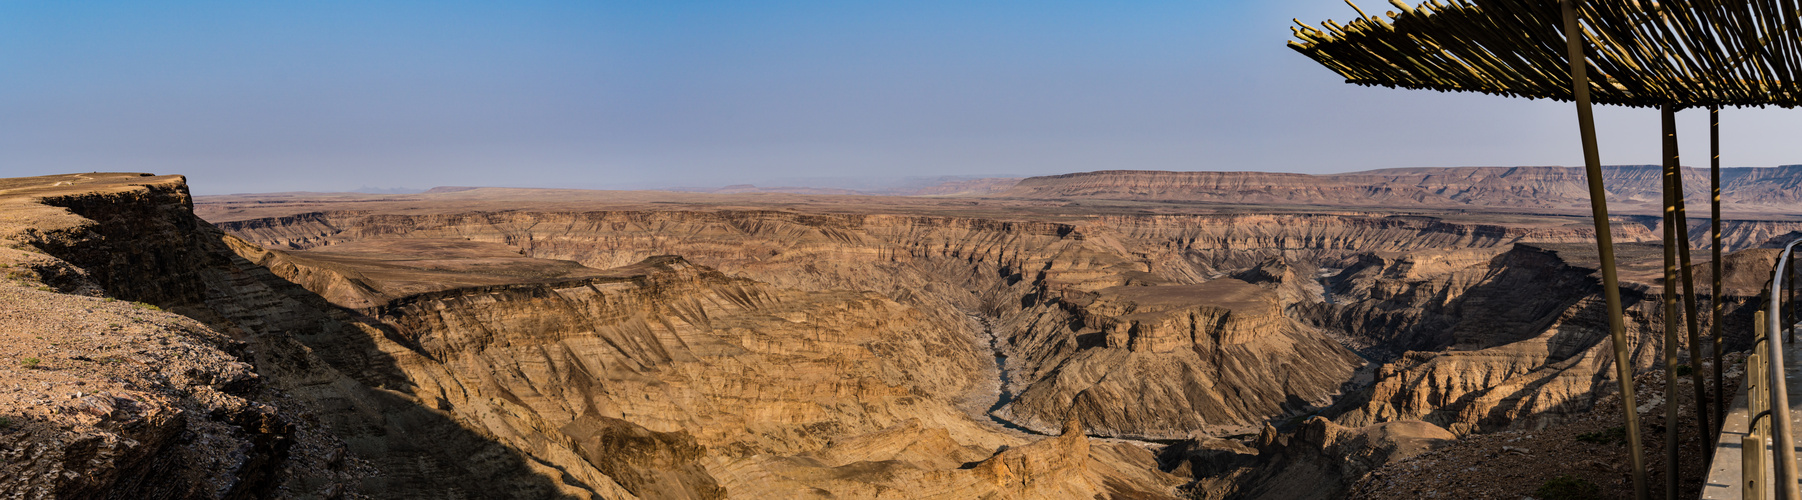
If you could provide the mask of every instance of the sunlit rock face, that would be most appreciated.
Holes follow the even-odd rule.
[[[1067,291],[1054,303],[1036,307],[1021,315],[1022,326],[1010,345],[1010,365],[1031,382],[1000,415],[1029,427],[1044,428],[1064,414],[1078,414],[1095,429],[1109,435],[1178,440],[1193,434],[1228,434],[1250,432],[1267,417],[1322,404],[1361,363],[1355,355],[1328,338],[1285,317],[1274,291],[1228,277],[1197,284],[1111,287],[1091,292]]]
[[[891,411],[826,439],[768,439],[732,439],[733,426],[691,426],[687,433],[708,446],[707,472],[725,491],[782,491],[799,485],[874,495],[869,486],[904,469],[855,466],[836,457],[892,457],[913,472],[942,467],[924,449],[971,464],[1003,444],[1041,439],[993,427],[997,422],[1033,433],[1058,433],[1072,416],[1097,438],[1179,440],[1256,433],[1261,425],[1319,412],[1356,429],[1405,420],[1462,433],[1543,426],[1585,408],[1608,389],[1611,365],[1592,263],[1579,256],[1590,235],[1583,224],[1473,224],[1430,217],[1371,217],[1367,215],[1109,215],[1064,221],[780,211],[607,209],[603,211],[523,211],[389,215],[347,210],[225,223],[222,227],[278,248],[289,262],[355,255],[370,245],[444,245],[455,241],[506,247],[484,258],[578,262],[588,269],[623,269],[657,255],[677,255],[770,296],[868,291],[900,308],[877,314],[919,321],[969,345],[966,353],[909,366],[954,366],[965,375],[933,378],[932,398],[949,403],[930,410]],[[610,412],[653,431],[676,431],[674,409],[627,400]],[[1649,338],[1646,323],[1657,323],[1637,281],[1629,283],[1629,336]],[[452,329],[409,324],[437,313],[411,306],[374,313],[408,330]],[[1264,484],[1289,473],[1244,473],[1219,491],[1277,491]],[[726,454],[719,441],[818,462]],[[1368,466],[1337,466],[1314,481],[1337,485]],[[420,348],[460,352],[470,341],[421,337]],[[559,264],[495,264],[555,278]],[[1093,468],[1132,469],[1133,456],[1113,453]],[[821,465],[859,474],[826,482],[810,470]],[[1651,227],[1622,224],[1615,231],[1624,240],[1651,235]],[[1650,366],[1657,339],[1634,349],[1637,365]],[[745,309],[734,304],[718,314],[770,314],[767,304]],[[671,319],[672,332],[700,331],[690,319]],[[406,303],[405,293],[370,287],[392,303]],[[890,450],[901,434],[924,444]],[[1161,484],[1170,478],[1152,474],[1132,484]],[[684,303],[678,298],[660,296],[642,303]],[[547,328],[512,323],[492,330]],[[543,295],[570,302],[569,290]],[[810,384],[786,376],[772,384]],[[820,413],[823,423],[850,413]],[[805,317],[782,311],[782,322]],[[461,310],[447,302],[431,310]]]
[[[1369,344],[1389,346],[1371,388],[1341,402],[1344,412],[1336,420],[1350,426],[1404,419],[1423,419],[1460,434],[1508,429],[1534,429],[1558,422],[1561,415],[1583,412],[1616,387],[1613,349],[1592,248],[1580,245],[1520,244],[1504,252],[1455,252],[1368,258],[1341,274],[1333,289],[1343,298],[1338,305],[1317,307],[1319,324],[1355,334],[1379,336]],[[1656,245],[1621,246],[1625,333],[1632,342],[1630,357],[1638,371],[1660,363],[1664,334],[1663,296],[1655,262],[1644,257],[1662,253]],[[1768,276],[1769,263],[1752,255],[1762,250],[1748,250],[1726,260],[1734,274],[1723,293],[1728,347],[1744,344],[1752,313],[1745,305],[1758,294],[1758,275]],[[1710,321],[1704,314],[1698,323],[1706,340]]]
[[[1005,393],[1019,398],[996,407],[998,417],[1036,432],[1054,432],[1066,416],[1077,415],[1098,435],[1167,438],[1248,431],[1264,419],[1324,406],[1362,361],[1316,329],[1299,325],[1284,312],[1296,303],[1319,299],[1300,295],[1313,281],[1287,270],[1276,293],[1219,276],[1223,271],[1285,257],[1309,261],[1347,258],[1358,248],[1496,247],[1529,235],[1581,238],[1581,231],[1450,224],[1425,218],[1283,215],[1105,217],[1079,224],[889,215],[809,215],[779,212],[611,212],[402,215],[339,213],[227,223],[226,228],[269,245],[306,248],[286,254],[291,261],[342,255],[375,241],[438,241],[450,236],[510,245],[529,256],[575,260],[593,267],[626,265],[656,253],[667,253],[774,286],[810,290],[868,290],[878,292],[967,337],[981,337],[967,318],[980,317],[993,328],[993,344],[1007,359]],[[297,281],[317,280],[294,271]]]

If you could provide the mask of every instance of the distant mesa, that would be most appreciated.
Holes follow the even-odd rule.
[[[1242,204],[1414,208],[1486,207],[1521,210],[1588,211],[1587,178],[1580,167],[1518,167],[1396,168],[1326,175],[1256,172],[1194,172],[1111,170],[1026,178],[992,196],[1031,199],[1094,199]],[[1802,183],[1802,164],[1769,168],[1727,168],[1720,170],[1725,211],[1732,212],[1802,214],[1802,192],[1794,188]],[[1604,181],[1613,210],[1623,213],[1657,213],[1660,197],[1660,166],[1603,166]],[[1707,169],[1685,168],[1683,179],[1691,204],[1706,204],[1709,176]]]
[[[921,179],[906,179],[889,182],[870,181],[868,186],[788,186],[762,187],[751,184],[735,184],[717,188],[699,187],[682,187],[666,188],[671,191],[725,194],[776,193],[815,195],[913,196],[987,196],[1007,190],[1020,181],[1021,177],[994,177],[976,178],[949,176]]]
[[[424,190],[414,188],[402,187],[381,187],[363,186],[350,191],[354,193],[375,194],[415,194],[423,192]]]
[[[1295,173],[1203,171],[1106,170],[1045,176],[973,178],[945,177],[892,183],[885,187],[786,186],[769,187],[738,184],[715,188],[702,187],[668,188],[672,191],[717,194],[785,193],[789,194],[996,198],[1024,200],[1110,200],[1140,202],[1335,207],[1425,208],[1462,210],[1479,207],[1514,212],[1588,213],[1587,179],[1581,168],[1556,166],[1517,166],[1513,167],[1454,167],[1398,168],[1320,175]],[[1802,214],[1802,164],[1768,168],[1726,168],[1721,171],[1724,210],[1730,214]],[[1604,182],[1613,211],[1624,214],[1657,214],[1660,198],[1660,166],[1603,166]],[[1709,173],[1706,169],[1685,168],[1684,180],[1690,203],[1705,204]],[[465,188],[435,188],[427,193],[438,192]]]

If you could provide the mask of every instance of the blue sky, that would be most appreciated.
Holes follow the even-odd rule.
[[[433,2],[55,2],[0,0],[0,177],[100,170],[188,174],[196,194],[454,185],[614,188],[831,183],[846,179],[958,175],[1039,175],[1103,169],[1246,170],[1322,173],[1405,166],[1572,165],[1581,162],[1570,104],[1352,86],[1285,47],[1291,18],[1345,20],[1352,10],[1334,0],[1082,2],[687,2],[683,1]],[[1802,162],[1790,134],[1802,129],[1802,112],[1772,109],[1723,111],[1726,165],[1759,167]],[[1657,163],[1656,113],[1605,107],[1598,113],[1605,164]],[[1705,112],[1680,114],[1689,159],[1706,157]]]

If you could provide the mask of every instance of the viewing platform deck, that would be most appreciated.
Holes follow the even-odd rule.
[[[1742,439],[1747,435],[1749,410],[1747,387],[1742,383],[1724,419],[1724,426],[1718,438],[1708,476],[1700,498],[1711,500],[1740,500],[1744,499],[1742,475],[1743,461]],[[1790,417],[1794,428],[1802,429],[1802,364],[1794,360],[1802,360],[1802,349],[1793,343],[1785,343],[1786,382],[1790,405]],[[1761,450],[1766,458],[1763,462],[1766,478],[1774,477],[1772,468],[1774,462],[1771,458],[1768,439],[1765,448]],[[1766,487],[1762,499],[1775,499],[1775,488]],[[1746,374],[1749,379],[1756,374]],[[1791,443],[1795,446],[1802,443]]]

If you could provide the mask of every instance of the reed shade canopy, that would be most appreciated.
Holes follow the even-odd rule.
[[[1591,98],[1597,104],[1643,107],[1766,106],[1794,107],[1802,103],[1802,9],[1795,0],[1667,0],[1660,2],[1611,0],[1580,2]],[[1387,18],[1371,15],[1355,6],[1361,18],[1342,24],[1330,20],[1315,28],[1297,21],[1290,47],[1344,77],[1348,83],[1454,92],[1466,91],[1517,97],[1573,101],[1573,85],[1559,0],[1434,0],[1412,7],[1399,0],[1389,0],[1395,10],[1384,12]]]

